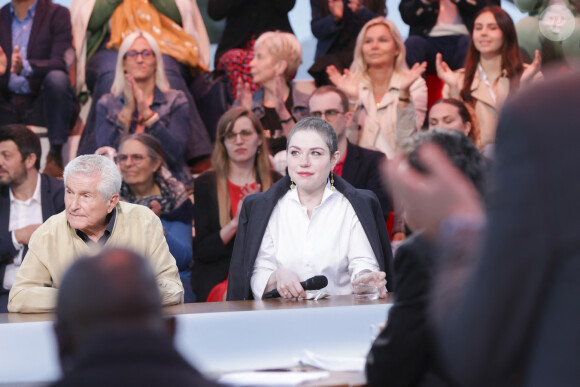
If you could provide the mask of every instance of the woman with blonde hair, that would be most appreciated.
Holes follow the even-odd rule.
[[[249,194],[266,191],[280,176],[271,169],[268,148],[265,139],[264,130],[258,118],[250,111],[243,107],[234,107],[226,112],[219,120],[217,128],[217,138],[212,157],[212,168],[197,178],[194,192],[195,206],[195,237],[194,242],[195,260],[192,273],[192,287],[199,301],[205,301],[213,288],[220,283],[227,279],[231,255],[237,230],[240,210],[244,198]]]
[[[355,109],[358,113],[358,120],[361,127],[358,142],[360,146],[379,149],[390,158],[394,156],[402,141],[411,135],[422,126],[425,117],[427,100],[427,89],[421,74],[426,70],[426,63],[417,63],[410,70],[405,61],[405,48],[401,35],[392,21],[380,17],[371,20],[364,25],[357,38],[353,62],[349,71],[345,70],[344,74],[340,74],[334,66],[328,66],[327,71],[330,80],[348,95],[351,103],[356,105]]]
[[[301,119],[308,116],[308,95],[297,90],[291,83],[302,61],[302,48],[296,37],[292,33],[277,31],[264,32],[256,41],[254,48],[254,57],[250,63],[250,69],[254,82],[262,86],[252,96],[249,84],[238,84],[238,95],[237,100],[238,104],[251,110],[260,120],[264,128],[270,131],[271,137],[287,136],[294,124]]]
[[[167,164],[178,179],[189,183],[191,177],[184,173],[185,160],[184,154],[191,127],[189,116],[189,104],[183,92],[171,89],[165,73],[163,59],[155,39],[146,32],[135,32],[126,37],[120,47],[111,93],[104,95],[97,103],[96,138],[98,147],[107,146],[117,147],[119,141],[123,135],[134,133],[147,133],[153,136],[164,146]]]

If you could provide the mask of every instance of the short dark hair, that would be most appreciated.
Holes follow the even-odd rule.
[[[21,155],[23,161],[31,154],[36,154],[36,161],[34,166],[36,170],[40,170],[41,148],[40,140],[37,134],[36,134],[25,125],[21,124],[12,124],[8,125],[0,126],[0,142],[9,141],[13,141],[16,145]]]
[[[347,95],[341,90],[334,86],[330,85],[327,85],[316,88],[312,93],[309,98],[308,102],[309,104],[311,98],[316,95],[320,95],[330,93],[335,93],[340,96],[341,104],[342,108],[345,113],[349,111],[349,103]]]
[[[287,152],[291,139],[297,131],[311,130],[319,134],[322,138],[328,147],[331,158],[338,149],[338,141],[336,133],[333,127],[326,121],[320,118],[313,117],[309,117],[301,120],[292,128],[288,136],[287,143]]]
[[[421,145],[429,142],[439,145],[447,155],[451,161],[474,185],[480,194],[483,196],[485,192],[485,184],[487,167],[483,157],[477,148],[469,138],[459,131],[452,131],[436,128],[430,131],[422,131],[417,133],[403,143],[403,148],[408,157],[410,165],[416,169],[421,171],[425,170],[419,161],[417,152]]]

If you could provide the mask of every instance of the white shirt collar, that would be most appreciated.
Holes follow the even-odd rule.
[[[323,205],[326,201],[329,198],[337,191],[335,190],[331,190],[331,185],[329,181],[328,179],[325,187],[322,199],[320,205],[319,205],[314,208],[317,208]],[[289,197],[295,201],[302,206],[302,205],[299,199],[297,187],[293,189],[291,189],[289,193]]]

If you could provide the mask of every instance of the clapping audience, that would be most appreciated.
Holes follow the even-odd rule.
[[[302,59],[302,48],[296,37],[290,33],[276,31],[263,33],[256,41],[254,49],[254,57],[250,63],[251,73],[254,81],[262,87],[251,95],[249,84],[239,82],[237,100],[239,105],[251,110],[260,120],[264,128],[268,133],[270,137],[286,137],[295,123],[301,119],[307,117],[308,111],[307,102],[308,96],[292,86],[291,81],[295,76]]]
[[[438,53],[436,63],[438,76],[447,84],[443,92],[446,97],[460,98],[465,102],[473,106],[481,129],[481,147],[494,143],[498,118],[502,107],[509,95],[519,88],[542,77],[540,72],[541,60],[538,51],[533,63],[528,66],[523,63],[517,41],[515,28],[511,17],[497,5],[485,8],[479,12],[474,21],[474,27],[464,69],[453,72],[449,66],[442,60],[442,56]]]
[[[375,148],[383,152],[389,159],[394,156],[403,140],[411,135],[422,126],[426,114],[427,92],[425,81],[420,77],[426,67],[426,63],[416,64],[409,70],[405,61],[405,48],[401,35],[393,22],[384,18],[375,18],[364,25],[357,38],[353,62],[350,69],[341,74],[334,66],[329,66],[328,71],[329,79],[340,89],[344,91],[352,102],[356,104],[359,125],[361,126],[358,142],[359,146]]]
[[[166,160],[172,171],[182,180],[189,183],[192,176],[184,176],[183,171],[185,164],[184,156],[190,131],[189,104],[183,92],[171,89],[164,71],[164,65],[158,45],[152,36],[144,32],[135,32],[126,37],[119,50],[115,77],[111,91],[100,99],[97,106],[96,129],[96,138],[98,147],[107,146],[116,147],[123,135],[134,133],[148,133],[162,143],[166,150]]]
[[[318,41],[315,64],[308,70],[316,79],[304,88],[293,82],[302,60],[302,48],[287,19],[295,0],[266,1],[210,0],[207,8],[212,19],[227,21],[216,55],[216,68],[227,71],[238,104],[218,119],[211,168],[194,179],[185,163],[213,149],[192,99],[191,81],[209,70],[209,40],[195,0],[72,0],[73,38],[68,23],[58,23],[47,36],[58,37],[57,57],[46,58],[46,45],[38,45],[34,23],[46,13],[59,21],[67,12],[42,0],[27,8],[15,0],[0,11],[7,23],[0,25],[0,121],[28,111],[34,98],[51,96],[50,79],[58,74],[64,85],[52,111],[43,100],[50,145],[48,164],[58,160],[69,124],[71,38],[76,48],[76,72],[72,73],[77,93],[91,91],[92,103],[78,153],[91,153],[98,147],[115,152],[118,169],[111,161],[96,155],[78,157],[65,168],[65,186],[38,173],[41,157],[37,138],[24,138],[25,126],[0,128],[0,185],[5,228],[0,241],[0,294],[11,288],[10,311],[51,312],[59,296],[57,331],[65,373],[63,382],[84,375],[84,370],[66,362],[76,356],[70,342],[77,305],[72,303],[71,291],[93,281],[103,291],[128,289],[121,279],[135,280],[151,291],[156,282],[141,259],[121,249],[79,263],[79,257],[111,247],[132,248],[151,262],[165,306],[183,302],[182,283],[193,290],[198,301],[259,300],[275,288],[285,300],[310,297],[300,282],[323,273],[330,280],[325,292],[332,296],[352,293],[354,284],[367,283],[378,288],[381,297],[394,290],[394,300],[386,326],[372,346],[366,369],[369,385],[499,385],[509,379],[517,385],[566,385],[577,374],[574,358],[577,335],[576,270],[574,246],[575,197],[573,172],[555,181],[551,172],[567,170],[575,141],[565,141],[548,153],[544,139],[574,139],[576,121],[568,117],[578,97],[577,76],[545,88],[528,87],[543,78],[541,54],[547,46],[536,34],[518,35],[510,16],[492,0],[426,1],[402,0],[399,9],[411,29],[406,44],[394,23],[387,19],[384,0],[312,0],[312,30]],[[139,338],[159,343],[175,362],[181,361],[163,336],[172,334],[159,324],[159,293],[145,291],[147,316],[159,329],[119,339],[122,345],[139,349]],[[506,108],[498,133],[498,154],[487,216],[482,205],[487,170],[480,151],[496,141],[496,129],[504,104]],[[392,208],[390,194],[398,201],[394,237],[399,242],[403,215],[413,234],[398,247],[394,260],[385,220]],[[423,75],[435,71],[445,86],[442,99],[433,104],[426,122],[427,88]],[[543,32],[546,39],[561,38],[565,56],[578,54],[577,27],[564,38],[555,24]],[[127,266],[105,283],[106,263],[113,259]],[[378,176],[379,164],[385,164],[390,191],[387,195]],[[520,22],[520,31],[537,30],[531,17]],[[18,23],[34,27],[30,37],[12,33],[25,31]],[[327,82],[310,96],[299,90]],[[273,170],[271,160],[286,160],[279,172]],[[481,330],[474,326],[480,306],[483,310]],[[62,275],[70,265],[81,280]],[[557,190],[567,208],[552,207],[560,203],[551,190]],[[95,341],[86,349],[110,350]],[[48,215],[62,208],[64,195],[65,211],[47,220]],[[552,124],[559,136],[544,136]],[[140,317],[115,322],[143,323]],[[122,348],[131,360],[136,352]],[[547,5],[538,1],[533,13]],[[53,130],[56,116],[63,125]],[[532,64],[523,63],[521,49]],[[562,90],[557,103],[549,100]],[[190,368],[188,381],[197,378]],[[544,17],[554,16],[547,6]],[[505,264],[505,273],[495,270]]]

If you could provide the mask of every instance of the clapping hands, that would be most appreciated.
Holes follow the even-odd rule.
[[[326,71],[330,81],[338,88],[347,94],[348,97],[352,100],[358,100],[358,82],[348,69],[345,69],[342,75],[337,68],[333,65],[331,65],[326,68]]]

